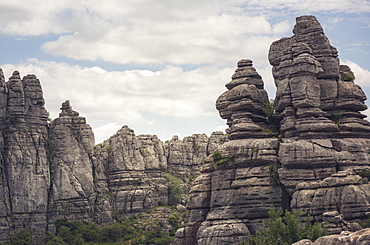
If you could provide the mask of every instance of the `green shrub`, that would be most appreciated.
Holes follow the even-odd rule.
[[[268,121],[269,125],[267,126],[269,127],[262,131],[265,133],[276,134],[278,133],[278,123],[276,113],[276,108],[275,104],[273,100],[269,100],[271,101],[266,101],[264,104],[264,110],[265,116]]]
[[[273,100],[269,100],[271,101],[266,101],[264,104],[264,111],[266,118],[269,118],[267,119],[272,118],[275,113],[276,109],[276,107]]]
[[[270,180],[270,184],[272,187],[276,187],[280,186],[281,183],[280,182],[278,171],[278,166],[274,165],[270,165],[269,168]]]
[[[171,205],[176,205],[180,203],[181,203],[181,196],[183,193],[183,191],[181,187],[181,183],[182,183],[181,179],[174,176],[168,173],[166,173],[165,178],[166,185],[168,186],[168,205],[173,206]]]
[[[54,236],[56,237],[54,237],[50,240],[46,242],[46,245],[67,245],[67,243],[65,243],[63,239],[60,237]]]
[[[124,233],[123,227],[119,224],[117,223],[113,223],[113,224],[106,227],[102,228],[100,238],[100,240],[106,241],[110,241],[114,242],[118,241],[118,239],[122,237]]]
[[[362,169],[358,171],[355,173],[359,175],[363,178],[366,178],[364,177],[370,178],[370,169]]]
[[[332,118],[331,119],[335,124],[340,125],[341,121],[341,120],[343,117],[343,115],[344,111],[342,110],[338,112],[333,114]]]
[[[301,222],[299,218],[300,212],[293,213],[286,211],[284,216],[281,215],[281,211],[271,208],[269,211],[269,219],[264,223],[265,227],[257,229],[256,235],[248,235],[248,242],[243,244],[254,245],[289,245],[298,241],[302,239],[311,239],[309,240],[314,241],[318,238],[326,234],[326,230],[317,223],[313,223],[311,218],[307,217],[305,220],[305,224],[301,226]]]
[[[368,218],[362,222],[360,222],[360,225],[364,228],[370,228],[370,215],[368,215]]]
[[[6,242],[2,244],[11,245],[32,245],[32,238],[30,232],[26,230],[22,230],[18,232],[13,234],[10,238],[10,242]]]
[[[234,162],[235,158],[235,156],[231,156],[223,157],[221,151],[220,153],[217,149],[211,156],[213,160],[213,166],[219,166],[224,164],[228,162]]]
[[[110,145],[106,145],[105,148],[108,154],[110,154],[112,151],[112,147]]]
[[[76,234],[80,234],[84,241],[89,242],[97,241],[99,237],[99,228],[97,224],[95,223],[91,223],[93,224],[82,224],[76,228]]]
[[[197,145],[193,147],[194,152],[198,152],[201,146]]]
[[[354,74],[351,72],[346,72],[342,74],[341,75],[341,79],[344,81],[353,81],[355,78]]]

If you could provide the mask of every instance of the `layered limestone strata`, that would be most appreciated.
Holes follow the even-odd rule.
[[[366,228],[359,231],[353,232],[345,232],[341,234],[337,235],[331,235],[325,236],[318,238],[315,242],[311,242],[311,241],[307,239],[299,241],[291,245],[335,245],[339,244],[344,245],[365,245],[369,243],[370,235],[370,228]]]
[[[278,116],[280,130],[284,137],[304,139],[304,138],[351,137],[370,137],[370,122],[362,120],[365,116],[359,112],[367,108],[364,103],[366,96],[360,87],[354,83],[354,75],[348,66],[340,66],[336,48],[331,45],[321,26],[314,16],[303,16],[297,18],[292,37],[279,39],[271,45],[269,53],[269,60],[273,68],[273,74],[277,90],[275,100],[276,112]]]
[[[135,135],[132,129],[125,126],[103,143],[95,146],[92,130],[84,118],[74,111],[68,101],[63,103],[59,117],[48,124],[41,86],[35,75],[28,75],[21,79],[19,72],[14,72],[7,83],[0,69],[0,241],[6,241],[11,234],[22,229],[29,229],[33,235],[33,244],[41,244],[44,231],[53,232],[55,220],[66,218],[70,221],[85,221],[112,222],[116,213],[129,217],[144,209],[171,203],[171,178],[181,178],[179,187],[184,194],[191,192],[186,206],[189,210],[184,227],[176,233],[177,239],[175,244],[237,244],[246,239],[246,234],[254,233],[259,225],[268,218],[268,211],[271,205],[281,209],[302,210],[302,216],[311,215],[316,221],[327,221],[330,233],[336,234],[342,231],[353,231],[360,228],[358,223],[366,218],[369,212],[369,186],[368,182],[370,163],[369,123],[360,112],[366,109],[364,102],[366,97],[361,88],[354,83],[354,75],[349,67],[339,65],[336,49],[331,46],[316,18],[312,16],[298,17],[293,36],[276,41],[271,45],[269,55],[277,88],[274,114],[261,78],[249,59],[239,61],[234,75],[226,86],[227,91],[218,98],[216,105],[221,117],[227,120],[227,137],[220,131],[208,137],[198,133],[180,140],[176,137],[163,144],[155,135]],[[327,242],[347,239],[349,244],[359,242],[367,236],[366,230],[347,237],[332,236]],[[185,204],[186,194],[173,200]]]
[[[20,79],[19,72],[15,71],[6,83],[2,71],[0,72],[0,112],[1,116],[0,135],[0,231],[0,240],[3,241],[13,232],[25,228],[30,230],[35,234],[41,234],[48,229],[48,198],[51,185],[49,180],[51,179],[47,157],[48,134],[47,113],[44,107],[44,101],[41,86],[39,81],[33,74]]]
[[[124,126],[114,135],[99,146],[95,146],[94,160],[95,178],[97,186],[98,196],[98,202],[103,214],[96,218],[106,221],[111,220],[112,211],[118,211],[121,213],[134,214],[145,209],[151,208],[162,204],[169,205],[171,193],[166,177],[167,173],[182,180],[182,197],[179,203],[185,204],[186,200],[186,195],[189,191],[189,181],[195,178],[199,173],[199,166],[208,154],[218,148],[223,142],[227,141],[226,136],[220,132],[215,132],[209,137],[203,134],[196,134],[180,140],[176,137],[165,143],[161,142],[155,135],[142,135],[136,136],[133,130]]]
[[[366,109],[364,102],[366,97],[361,88],[354,83],[354,75],[348,66],[340,66],[336,48],[331,46],[320,25],[314,16],[298,17],[293,31],[294,36],[276,41],[270,46],[269,57],[277,90],[273,108],[269,107],[267,94],[264,90],[261,78],[252,66],[252,61],[245,59],[238,62],[238,67],[230,82],[226,86],[228,90],[217,99],[216,106],[222,119],[227,119],[229,141],[221,146],[218,154],[214,154],[207,159],[191,189],[188,204],[189,214],[186,219],[184,228],[179,230],[174,244],[237,244],[246,239],[247,234],[256,232],[257,227],[267,218],[270,205],[283,210],[301,210],[303,217],[309,215],[317,221],[326,222],[329,234],[338,234],[342,231],[354,231],[362,227],[357,223],[366,219],[370,208],[368,174],[370,167],[370,124],[360,112]]]
[[[229,139],[258,138],[270,137],[274,135],[268,131],[268,124],[265,111],[269,102],[267,92],[263,89],[264,85],[261,77],[252,65],[252,61],[248,59],[244,59],[239,61],[237,65],[238,67],[232,77],[232,81],[226,84],[227,91],[220,95],[216,102],[216,107],[222,119],[227,119],[227,124],[229,127],[226,131],[229,135]]]
[[[73,111],[68,100],[62,104],[61,111],[58,118],[54,119],[49,126],[49,142],[48,149],[51,178],[51,186],[49,200],[49,211],[53,222],[59,219],[76,220],[82,220],[89,221],[92,216],[94,199],[93,168],[92,156],[93,157],[94,138],[91,127],[87,124],[85,117],[80,117],[78,112]]]
[[[43,244],[44,232],[55,232],[55,222],[60,219],[66,219],[71,222],[82,221],[112,222],[114,213],[132,216],[145,209],[168,204],[171,196],[170,184],[165,174],[175,175],[180,179],[183,196],[176,202],[185,204],[186,196],[190,187],[189,181],[199,174],[199,166],[205,157],[217,149],[220,145],[229,139],[221,132],[216,132],[209,136],[198,134],[180,140],[175,137],[168,143],[163,143],[154,135],[135,135],[132,129],[125,126],[102,144],[94,146],[94,137],[91,127],[86,123],[86,119],[73,110],[68,100],[63,103],[59,117],[48,123],[48,113],[45,108],[41,85],[35,75],[28,75],[21,79],[19,72],[15,71],[6,83],[3,73],[0,68],[0,224],[0,242],[5,241],[14,233],[22,229],[30,230],[33,237],[33,244]]]

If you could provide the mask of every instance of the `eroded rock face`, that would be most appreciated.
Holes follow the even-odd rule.
[[[328,229],[328,234],[338,234],[345,229],[351,231],[353,225],[348,224],[361,221],[366,217],[370,210],[369,197],[370,186],[368,183],[368,179],[355,174],[351,171],[340,171],[331,176],[320,181],[312,182],[302,182],[298,184],[292,198],[291,206],[293,210],[301,210],[301,215],[305,216],[309,215],[315,218],[315,220],[324,221]]]
[[[0,240],[4,241],[13,232],[23,228],[30,229],[35,235],[39,234],[48,229],[48,198],[50,186],[50,173],[47,158],[48,131],[47,118],[47,113],[44,107],[44,103],[41,86],[38,80],[33,74],[20,79],[19,72],[14,72],[7,83],[5,81],[2,70],[0,72],[0,106],[1,122],[0,129],[1,133],[0,140],[0,180]],[[35,240],[37,243],[37,235]]]
[[[264,85],[261,77],[252,66],[252,61],[248,59],[243,59],[238,62],[238,67],[232,77],[232,81],[226,84],[228,91],[225,92],[217,99],[216,106],[222,119],[227,119],[227,124],[229,127],[226,131],[229,135],[229,139],[258,138],[271,137],[273,134],[266,132],[268,128],[266,115],[265,112],[266,107],[269,102],[267,93],[263,88]]]
[[[61,112],[58,117],[51,122],[49,130],[50,144],[48,149],[50,157],[51,185],[51,205],[50,210],[53,221],[65,218],[68,220],[83,220],[88,221],[92,215],[93,210],[94,194],[92,159],[93,155],[94,139],[91,127],[87,124],[84,117],[80,117],[78,112],[73,111],[68,100],[62,104]]]
[[[184,230],[183,237],[177,240],[181,245],[180,240],[185,244],[196,239],[197,244],[213,244],[238,243],[246,239],[246,235],[251,231],[255,231],[257,226],[268,216],[267,214],[271,205],[282,207],[281,189],[276,187],[271,184],[271,166],[276,166],[278,162],[278,138],[270,139],[247,139],[232,140],[223,144],[219,151],[223,156],[218,160],[210,156],[202,167],[200,176],[195,180],[191,189],[187,207],[190,211],[186,221],[186,226]]]
[[[196,177],[199,173],[199,166],[210,150],[212,151],[228,139],[221,132],[216,132],[209,136],[197,134],[186,137],[181,140],[174,136],[169,142],[164,143],[155,136],[149,135],[142,135],[136,136],[133,130],[126,126],[124,126],[114,135],[107,140],[100,146],[96,146],[94,157],[95,158],[94,165],[99,194],[98,197],[99,203],[104,204],[105,208],[102,208],[103,215],[108,221],[112,211],[116,211],[128,214],[133,214],[145,209],[152,208],[160,204],[168,205],[170,201],[170,193],[168,181],[166,177],[166,173],[178,178],[182,183],[180,187],[183,194],[188,194],[190,185],[189,181]],[[185,204],[186,196],[184,195],[179,202]]]
[[[366,228],[368,229],[364,229],[351,233],[353,232],[346,232],[341,234],[324,236],[319,238],[314,242],[312,242],[306,239],[307,240],[302,240],[293,244],[294,245],[339,245],[337,244],[346,245],[364,245],[369,244],[370,236],[370,228]]]
[[[280,124],[280,130],[284,137],[299,138],[316,138],[339,137],[369,137],[370,125],[368,121],[362,120],[365,116],[358,112],[366,109],[364,102],[366,97],[361,88],[353,82],[354,76],[348,66],[340,66],[336,48],[331,46],[320,25],[314,16],[303,16],[297,18],[297,22],[293,30],[294,36],[278,40],[271,45],[269,53],[269,60],[273,68],[273,74],[277,88],[275,102]]]
[[[44,101],[40,83],[35,75],[27,75],[22,79],[16,70],[6,83],[2,70],[0,69],[0,214],[0,241],[6,241],[10,235],[22,229],[30,230],[33,237],[33,244],[42,244],[45,232],[55,232],[55,222],[59,219],[66,219],[71,222],[82,221],[112,222],[114,213],[133,215],[143,210],[161,205],[168,205],[172,196],[178,193],[171,193],[171,178],[167,178],[166,174],[175,175],[180,183],[178,187],[184,193],[175,201],[184,204],[190,188],[190,181],[199,174],[199,166],[205,157],[227,141],[227,137],[221,132],[215,132],[209,137],[200,134],[186,137],[182,141],[175,138],[168,143],[163,143],[154,135],[135,135],[132,129],[125,126],[101,145],[94,146],[94,137],[91,127],[86,123],[86,119],[73,110],[68,100],[63,103],[59,117],[48,123],[48,113],[44,107]]]
[[[266,114],[265,104],[269,101],[261,79],[250,60],[241,60],[231,82],[225,86],[229,89],[218,98],[216,105],[221,117],[227,120],[230,141],[221,146],[218,154],[208,157],[191,189],[187,207],[189,211],[185,227],[177,236],[176,244],[237,244],[246,239],[247,234],[256,232],[257,227],[268,218],[267,212],[272,205],[279,209],[302,210],[301,216],[309,215],[319,222],[327,222],[327,227],[330,234],[337,234],[343,231],[355,231],[361,228],[358,222],[367,218],[370,209],[367,178],[359,175],[370,168],[369,123],[360,112],[366,109],[364,102],[366,97],[360,87],[354,83],[354,75],[348,66],[339,66],[336,49],[331,46],[320,25],[314,16],[303,16],[297,18],[293,37],[280,39],[271,45],[269,55],[277,88],[275,103],[275,113]],[[279,133],[279,137],[271,132],[273,128]],[[299,244],[312,244],[307,241],[303,241]]]

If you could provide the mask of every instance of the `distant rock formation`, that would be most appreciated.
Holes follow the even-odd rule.
[[[133,130],[125,126],[102,144],[94,146],[94,137],[91,127],[86,123],[86,119],[73,110],[68,100],[63,103],[59,117],[48,123],[48,113],[45,108],[41,85],[35,75],[28,75],[21,79],[19,72],[15,71],[7,83],[0,68],[0,242],[7,241],[10,235],[22,229],[28,229],[33,236],[33,244],[43,244],[44,232],[55,232],[55,221],[66,218],[69,222],[82,221],[111,222],[115,213],[131,215],[148,208],[169,204],[169,200],[172,194],[165,174],[171,174],[180,179],[183,196],[176,202],[185,204],[185,197],[189,190],[191,180],[199,174],[199,167],[204,158],[229,139],[221,132],[215,132],[209,137],[199,134],[187,137],[182,141],[174,137],[169,143],[163,143],[154,135],[135,135]]]
[[[94,146],[94,135],[86,120],[73,110],[68,100],[63,103],[59,117],[49,123],[40,83],[34,74],[22,78],[16,70],[7,82],[0,68],[0,242],[8,240],[10,235],[22,229],[28,229],[33,234],[33,244],[43,244],[44,232],[55,232],[55,222],[60,219],[102,223],[113,222],[117,214],[132,217],[140,211],[160,205],[186,204],[189,211],[184,227],[177,231],[175,244],[237,244],[247,239],[246,235],[255,232],[268,217],[270,206],[285,210],[300,210],[303,217],[309,215],[319,222],[324,222],[331,236],[320,238],[314,244],[334,244],[339,240],[347,242],[342,244],[358,244],[368,237],[368,229],[361,230],[360,222],[367,218],[370,211],[370,124],[360,112],[366,109],[366,97],[361,88],[354,83],[355,76],[349,67],[340,65],[336,49],[331,46],[315,16],[303,16],[297,18],[293,37],[280,39],[270,46],[269,57],[277,90],[274,104],[269,100],[261,77],[248,59],[240,60],[230,82],[226,84],[227,90],[217,99],[216,106],[222,118],[227,120],[227,135],[217,131],[209,137],[203,134],[195,134],[179,140],[177,136],[164,143],[154,135],[136,135],[128,126],[124,126],[114,135],[100,144]],[[347,233],[354,232],[351,236],[337,235],[343,231]],[[298,244],[312,244],[306,240]]]
[[[366,97],[360,87],[354,83],[354,75],[348,66],[339,66],[336,49],[331,46],[321,26],[314,16],[297,17],[292,37],[279,39],[270,46],[269,56],[277,89],[275,101],[271,104],[264,89],[261,78],[252,66],[252,61],[245,59],[238,62],[238,67],[230,82],[226,86],[228,90],[221,95],[215,103],[222,119],[227,119],[229,142],[224,143],[216,154],[208,157],[191,189],[188,204],[189,214],[186,219],[185,227],[179,230],[174,244],[237,244],[247,239],[247,234],[256,232],[257,227],[268,218],[268,211],[271,205],[284,210],[301,210],[302,217],[309,215],[317,221],[326,221],[329,234],[337,234],[343,231],[355,231],[361,228],[358,222],[367,218],[370,207],[370,192],[367,173],[370,168],[370,124],[360,112],[366,109],[365,101]]]

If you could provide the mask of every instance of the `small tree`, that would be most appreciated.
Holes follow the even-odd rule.
[[[269,219],[264,223],[266,228],[259,228],[256,233],[256,235],[248,235],[248,242],[245,244],[252,245],[289,245],[302,239],[311,239],[309,240],[314,241],[318,238],[326,234],[326,230],[317,223],[312,223],[312,219],[310,217],[306,217],[304,227],[299,219],[300,211],[293,213],[286,211],[284,216],[281,215],[281,211],[271,208],[269,211]]]
[[[10,243],[6,243],[4,244],[19,245],[31,245],[32,243],[32,238],[30,232],[26,230],[22,230],[18,232],[13,234],[10,238],[11,242]]]

